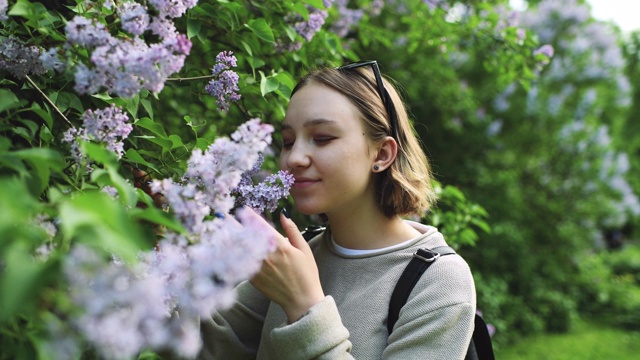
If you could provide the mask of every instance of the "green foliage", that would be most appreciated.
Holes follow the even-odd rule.
[[[640,246],[630,246],[621,250],[610,252],[602,252],[585,255],[580,263],[581,273],[578,285],[580,307],[589,315],[602,317],[603,321],[630,329],[637,329],[640,325]]]
[[[448,185],[443,187],[439,182],[434,182],[434,187],[439,199],[438,207],[432,213],[428,213],[422,220],[427,223],[437,227],[447,240],[448,244],[454,247],[467,246],[474,246],[479,239],[476,230],[480,230],[485,234],[490,234],[491,230],[488,224],[485,220],[488,216],[487,212],[479,205],[473,203],[466,199],[465,195],[458,188]]]
[[[610,359],[631,360],[636,358],[640,347],[640,333],[636,331],[625,331],[611,327],[596,320],[586,322],[582,321],[578,322],[574,330],[565,334],[538,335],[528,336],[520,340],[512,346],[498,348],[496,352],[496,358],[500,359],[519,360],[567,360],[580,359],[587,360]]]

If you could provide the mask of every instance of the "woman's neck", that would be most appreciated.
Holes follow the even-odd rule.
[[[364,250],[388,247],[416,237],[420,235],[418,231],[405,222],[398,216],[387,217],[375,207],[374,211],[362,211],[339,214],[328,214],[329,218],[329,222],[334,241],[340,246],[351,249],[359,249]]]

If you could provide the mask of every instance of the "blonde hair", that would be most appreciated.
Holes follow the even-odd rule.
[[[391,166],[383,172],[376,174],[375,185],[379,207],[386,216],[421,214],[434,204],[437,198],[432,185],[433,178],[428,160],[422,148],[409,119],[406,107],[394,85],[383,76],[383,82],[396,110],[398,123],[396,127],[398,150],[397,157]],[[329,68],[321,68],[308,73],[295,87],[292,94],[310,83],[322,84],[338,92],[350,100],[361,112],[367,138],[374,144],[381,144],[385,137],[392,136],[389,116],[379,93],[371,66],[364,66],[348,70]]]

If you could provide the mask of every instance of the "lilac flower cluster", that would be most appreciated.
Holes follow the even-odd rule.
[[[43,231],[45,235],[43,243],[35,249],[34,256],[37,260],[40,260],[44,261],[48,259],[55,246],[52,240],[56,236],[57,232],[57,228],[53,221],[47,215],[43,214],[38,214],[33,220],[33,224],[42,231]]]
[[[129,134],[133,129],[132,125],[127,123],[129,119],[122,109],[112,104],[111,106],[101,110],[94,111],[89,109],[82,115],[83,125],[80,129],[73,127],[66,131],[63,136],[63,141],[69,143],[71,150],[71,154],[77,164],[81,164],[86,160],[80,152],[78,141],[92,141],[102,143],[106,145],[107,149],[115,153],[119,159],[124,155],[124,145],[123,140],[127,138]]]
[[[207,317],[214,312],[230,306],[234,298],[234,288],[241,281],[248,279],[259,270],[262,261],[275,247],[274,230],[252,210],[241,207],[233,216],[229,214],[234,205],[233,196],[243,174],[255,168],[255,163],[260,161],[260,156],[270,144],[273,127],[254,119],[239,127],[230,138],[219,138],[205,151],[195,150],[188,162],[188,169],[180,184],[167,179],[152,182],[153,192],[162,192],[166,197],[172,210],[188,232],[182,234],[168,231],[153,252],[141,253],[139,265],[131,266],[116,260],[107,261],[86,246],[75,246],[63,267],[70,286],[72,299],[77,308],[82,309],[81,315],[75,318],[73,324],[84,337],[98,348],[103,356],[110,358],[129,358],[143,349],[168,349],[183,357],[195,357],[201,346],[197,317]],[[286,197],[286,191],[274,188],[273,192]],[[217,217],[208,217],[214,211]]]
[[[145,89],[155,92],[161,91],[167,78],[181,69],[191,48],[191,43],[185,35],[177,32],[172,19],[183,15],[185,11],[197,4],[196,0],[157,0],[148,2],[156,8],[152,17],[146,7],[136,2],[123,2],[117,9],[122,29],[134,36],[123,38],[112,36],[103,23],[81,16],[74,17],[65,27],[67,38],[65,48],[69,49],[75,46],[88,48],[91,52],[89,64],[80,63],[75,66],[75,90],[81,94],[98,92],[102,89],[122,97],[130,97]],[[141,37],[147,30],[159,38],[159,42],[149,44]]]
[[[309,5],[306,6],[308,12],[307,21],[299,14],[291,14],[285,17],[285,22],[294,28],[297,34],[304,38],[306,41],[310,41],[314,36],[323,26],[328,15],[328,10],[332,5],[334,0],[323,0],[324,9],[320,9]],[[281,52],[288,52],[297,51],[302,47],[302,43],[299,41],[295,41],[288,38],[277,39],[275,45],[276,51]]]
[[[345,37],[351,29],[358,24],[364,15],[364,9],[352,9],[348,8],[348,0],[336,0],[335,4],[338,10],[339,16],[338,20],[331,25],[331,30],[339,36],[341,37]]]
[[[6,21],[8,18],[6,14],[8,9],[8,0],[0,0],[0,21]]]
[[[214,77],[205,87],[205,91],[216,98],[216,103],[221,111],[228,111],[231,102],[235,102],[241,99],[241,95],[238,93],[239,89],[238,84],[239,78],[238,74],[230,68],[237,66],[237,60],[232,51],[222,51],[216,57],[216,62],[212,70],[212,74]]]
[[[45,74],[46,70],[43,66],[40,60],[40,50],[35,46],[27,46],[13,36],[9,36],[8,38],[0,39],[0,71],[7,71],[17,78],[23,78],[28,75],[38,75]]]
[[[124,2],[119,8],[120,17],[123,30],[124,30],[133,35],[142,35],[148,28],[150,20],[146,9],[143,5],[133,2]]]
[[[433,11],[438,8],[441,8],[447,11],[448,11],[450,6],[449,5],[446,0],[424,0],[422,1],[426,4],[430,11]]]
[[[563,83],[572,78],[594,81],[612,81],[622,96],[618,96],[618,104],[624,106],[630,102],[628,80],[624,74],[624,62],[621,49],[615,35],[604,22],[590,21],[590,10],[588,6],[575,0],[569,0],[562,2],[545,0],[521,14],[520,21],[522,26],[537,34],[542,43],[554,43],[554,60],[549,64],[544,75],[547,80]],[[535,52],[548,55],[552,48],[543,46]],[[579,57],[584,61],[574,61]],[[549,60],[542,60],[542,65]]]
[[[264,160],[264,156],[261,156],[252,169],[244,173],[235,191],[237,195],[236,201],[238,205],[248,206],[259,212],[267,211],[271,212],[276,209],[278,200],[284,197],[288,196],[289,191],[295,180],[292,174],[283,170],[275,174],[269,175],[258,184],[254,186],[254,179],[260,171],[260,168]]]

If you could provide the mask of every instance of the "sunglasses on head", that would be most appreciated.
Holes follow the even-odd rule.
[[[341,66],[336,69],[342,71],[347,71],[371,65],[374,75],[378,92],[388,114],[391,128],[390,134],[395,140],[399,142],[398,133],[398,120],[396,110],[392,100],[388,92],[384,86],[377,61],[373,60],[361,61]]]

